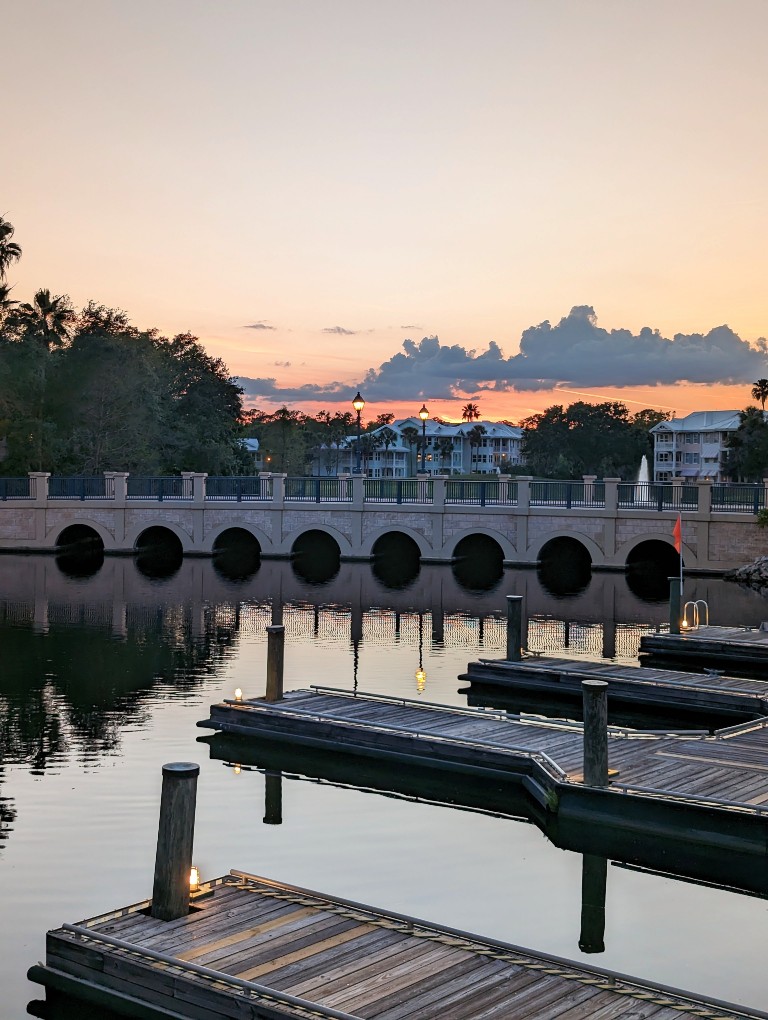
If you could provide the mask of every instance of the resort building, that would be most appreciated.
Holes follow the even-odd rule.
[[[694,412],[683,418],[660,422],[650,430],[654,442],[653,481],[667,481],[677,477],[691,480],[699,478],[720,482],[725,480],[724,468],[727,437],[737,430],[740,424],[740,412],[736,410]]]
[[[359,454],[360,470],[369,477],[411,478],[423,470],[430,474],[458,475],[471,473],[497,475],[511,467],[522,464],[521,447],[523,428],[504,423],[488,421],[454,424],[431,418],[423,424],[419,416],[396,420],[390,425],[362,434]],[[337,448],[319,450],[313,466],[313,475],[354,474],[358,466],[357,436],[351,435]],[[422,450],[424,437],[427,443]]]

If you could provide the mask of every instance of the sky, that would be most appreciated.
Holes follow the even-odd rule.
[[[432,414],[457,419],[468,400],[478,403],[482,416],[517,421],[558,402],[623,400],[632,412],[650,406],[681,416],[695,409],[744,408],[754,379],[767,376],[768,169],[768,2],[754,0],[130,0],[3,0],[3,157],[0,172],[0,214],[14,224],[24,258],[9,274],[16,298],[28,301],[38,287],[125,309],[136,327],[158,327],[166,336],[189,330],[241,380],[249,407],[347,410],[358,387],[366,400],[365,418],[384,411],[410,416],[425,402]]]

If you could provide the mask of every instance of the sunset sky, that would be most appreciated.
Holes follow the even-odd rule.
[[[768,240],[768,2],[760,0],[122,0],[3,0],[3,150],[0,213],[13,223],[25,257],[10,273],[16,299],[29,300],[37,287],[125,309],[137,327],[158,326],[166,335],[190,330],[243,381],[249,406],[346,409],[359,386],[371,412],[414,413],[425,400],[431,413],[457,418],[468,399],[478,402],[483,416],[518,420],[553,403],[610,398],[676,412],[746,406],[752,381],[768,374]]]

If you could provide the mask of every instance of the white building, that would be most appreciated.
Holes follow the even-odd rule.
[[[740,426],[740,412],[736,410],[693,412],[684,418],[661,422],[649,430],[654,440],[653,481],[667,481],[678,476],[690,480],[698,478],[720,481],[724,480],[723,469],[727,438]]]
[[[425,422],[426,445],[423,458],[423,470],[428,473],[454,475],[475,473],[497,475],[510,467],[522,464],[521,447],[523,431],[520,427],[489,421],[456,424],[430,419]],[[384,477],[401,478],[412,477],[422,470],[422,420],[417,416],[394,421],[391,425],[361,434],[360,467],[368,477]],[[325,453],[315,459],[313,474],[354,473],[357,467],[357,436],[352,434],[332,457]],[[468,437],[478,425],[485,430],[476,443]]]

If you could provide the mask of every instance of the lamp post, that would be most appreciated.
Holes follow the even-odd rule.
[[[355,471],[358,476],[361,472],[361,415],[365,402],[359,391],[351,403],[356,412],[357,416],[357,430],[356,453],[356,467]]]
[[[418,413],[422,423],[422,439],[421,462],[421,470],[424,474],[426,470],[426,422],[429,416],[429,412],[424,403]]]

